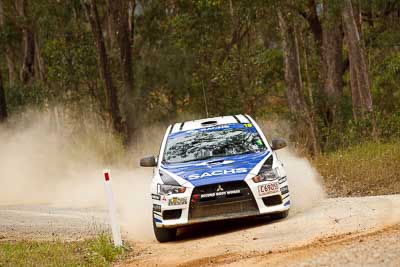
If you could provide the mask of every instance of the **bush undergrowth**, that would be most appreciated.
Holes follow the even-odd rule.
[[[400,143],[395,141],[386,143],[367,142],[322,155],[315,159],[314,163],[323,178],[327,191],[330,196],[354,196],[375,195],[400,193]]]

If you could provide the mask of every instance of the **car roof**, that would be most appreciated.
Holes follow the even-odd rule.
[[[186,121],[173,124],[170,133],[174,133],[208,127],[221,125],[233,123],[251,123],[249,115],[245,115],[239,114],[240,115],[224,116],[209,118],[200,119],[198,120]]]

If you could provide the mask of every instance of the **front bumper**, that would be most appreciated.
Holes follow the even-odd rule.
[[[173,228],[197,223],[237,218],[269,214],[286,211],[290,209],[290,195],[286,178],[279,180],[279,190],[274,193],[270,193],[260,192],[259,187],[265,185],[278,182],[278,180],[271,182],[254,183],[252,180],[209,185],[203,188],[190,188],[183,194],[178,194],[166,196],[160,196],[159,200],[153,198],[153,215],[156,226],[162,228]],[[223,190],[217,191],[219,185],[222,185]],[[200,200],[200,195],[208,197]],[[233,193],[228,195],[229,191]]]

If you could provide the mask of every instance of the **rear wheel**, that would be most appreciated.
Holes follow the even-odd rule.
[[[154,232],[156,239],[160,242],[167,242],[172,241],[176,239],[177,228],[157,228],[153,217],[153,226]]]
[[[289,210],[287,210],[285,211],[271,214],[271,218],[274,220],[277,220],[282,219],[287,217],[289,213]]]

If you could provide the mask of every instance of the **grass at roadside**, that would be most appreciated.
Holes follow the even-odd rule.
[[[397,142],[383,144],[377,143],[367,143],[323,155],[317,158],[314,163],[323,178],[327,191],[330,196],[356,196],[375,195],[400,193],[400,143]]]
[[[44,241],[46,242],[31,241],[0,242],[0,266],[86,266],[108,266],[115,261],[123,256],[123,248],[114,248],[108,236],[103,234],[92,240],[71,242],[53,241]]]

